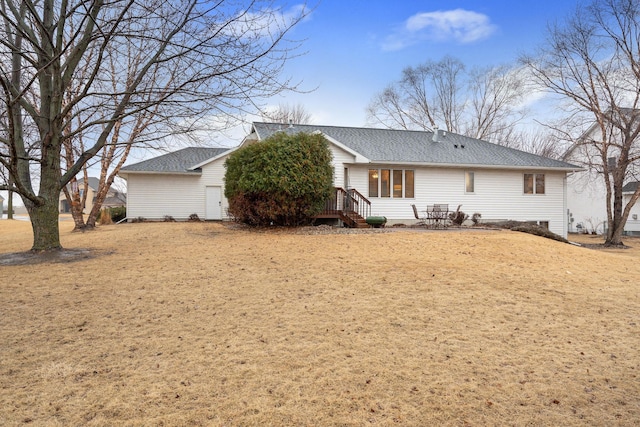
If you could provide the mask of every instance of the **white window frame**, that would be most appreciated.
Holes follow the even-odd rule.
[[[528,173],[523,173],[522,178],[522,189],[523,195],[530,196],[536,195],[540,196],[544,196],[546,193],[546,174],[544,173],[526,172]],[[530,194],[525,191],[525,180],[527,175],[531,175],[533,180],[532,191]],[[545,192],[539,193],[537,187],[537,178],[539,175],[543,175],[544,185],[543,183],[544,191]]]
[[[475,171],[465,171],[464,176],[464,193],[467,194],[475,194]],[[472,191],[468,191],[467,182],[467,178],[470,174],[471,177]]]
[[[367,171],[368,182],[369,182],[370,172],[375,170],[377,185],[377,196],[371,196],[369,192],[369,185],[367,188],[369,198],[390,199],[415,199],[415,182],[416,176],[415,169],[404,169],[382,168],[369,168]],[[393,176],[395,171],[402,171],[402,197],[394,197],[394,193],[393,189],[394,181]],[[382,170],[388,170],[389,172],[390,191],[388,196],[382,196]],[[413,189],[414,197],[406,197],[406,171],[413,171]]]

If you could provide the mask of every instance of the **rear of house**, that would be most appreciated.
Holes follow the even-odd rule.
[[[309,125],[289,125],[256,122],[241,146],[260,142],[277,132],[298,133],[320,133],[328,140],[333,156],[335,194],[360,194],[364,200],[355,202],[368,205],[365,215],[386,217],[389,224],[398,223],[411,224],[416,221],[411,204],[423,212],[429,205],[442,204],[454,211],[461,204],[461,210],[469,214],[480,213],[483,221],[515,220],[536,222],[563,236],[567,236],[566,175],[577,168],[570,164],[511,149],[484,141],[442,131],[433,132]],[[159,220],[167,215],[184,220],[194,213],[205,219],[227,219],[227,201],[224,197],[224,161],[233,150],[223,149],[189,148],[123,168],[120,173],[128,182],[127,215],[130,219],[140,217]]]

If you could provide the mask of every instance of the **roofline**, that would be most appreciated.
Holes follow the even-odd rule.
[[[165,171],[128,171],[130,170],[122,171],[117,172],[119,176],[132,174],[141,175],[176,175],[195,176],[199,176],[203,173],[200,171],[195,171],[197,170],[184,172],[172,171],[169,172]]]
[[[418,166],[458,168],[459,169],[464,168],[489,169],[512,170],[540,170],[559,171],[572,172],[585,171],[585,168],[575,167],[527,166],[497,165],[475,164],[445,163],[431,163],[425,162],[421,163],[413,162],[391,161],[370,161],[365,163],[355,162],[354,165],[370,164],[391,165],[397,165]]]
[[[232,147],[221,153],[215,156],[187,169],[188,170],[192,171],[196,169],[200,168],[212,162],[230,154],[234,151],[241,147],[239,146],[241,145],[234,147]],[[219,147],[222,148],[226,148],[224,147]]]
[[[356,162],[363,163],[371,162],[371,160],[360,153],[345,145],[334,138],[326,134],[320,130],[313,131],[313,134],[321,135],[331,143],[343,150],[354,156]]]

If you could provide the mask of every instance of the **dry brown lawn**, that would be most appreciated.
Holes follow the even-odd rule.
[[[150,223],[104,226],[91,233],[71,233],[71,222],[61,222],[64,247],[91,250],[92,256],[73,261],[0,267],[0,425],[87,426],[362,426],[366,425],[449,426],[631,426],[640,424],[640,293],[640,240],[627,240],[632,249],[604,251],[581,248],[521,233],[506,231],[453,231],[423,232],[407,230],[379,233],[305,235],[282,231],[254,232],[213,223]],[[31,246],[30,224],[22,221],[0,221],[0,254],[25,250]],[[596,238],[582,236],[592,244]]]

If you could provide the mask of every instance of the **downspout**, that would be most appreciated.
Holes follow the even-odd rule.
[[[567,188],[568,178],[569,174],[565,174],[563,181],[563,211],[565,218],[563,228],[563,236],[566,240],[568,237],[568,229],[570,218],[568,210],[567,193]]]

